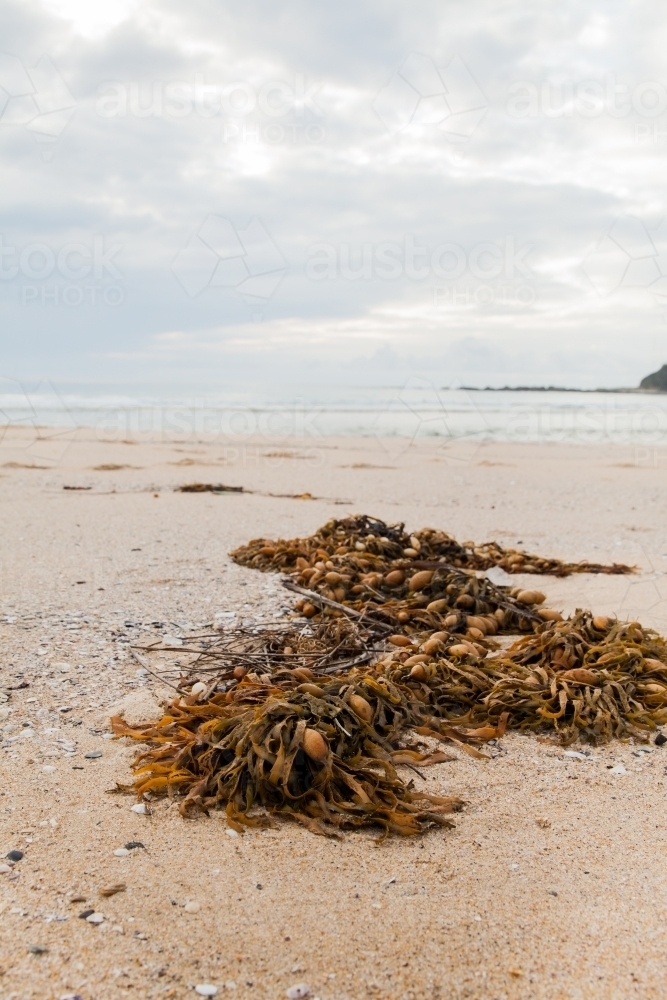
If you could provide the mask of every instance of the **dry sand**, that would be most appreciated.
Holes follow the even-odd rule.
[[[635,562],[642,570],[636,578],[584,576],[543,582],[551,607],[615,612],[667,630],[666,520],[663,459],[621,448],[489,444],[449,451],[434,440],[413,445],[365,439],[300,441],[216,440],[103,441],[96,432],[46,434],[43,441],[11,428],[0,445],[2,556],[0,619],[3,734],[0,853],[21,849],[25,858],[0,876],[1,998],[193,997],[196,984],[214,984],[221,998],[282,998],[293,985],[305,982],[320,1000],[492,998],[658,998],[667,993],[665,770],[667,750],[616,742],[579,759],[533,737],[508,735],[498,756],[486,763],[461,755],[428,771],[428,788],[461,795],[469,803],[452,830],[376,846],[366,833],[331,842],[281,822],[273,830],[231,837],[223,817],[186,820],[160,800],[147,817],[131,812],[133,799],[108,793],[117,781],[127,781],[134,748],[109,739],[108,714],[123,699],[129,714],[149,712],[163,694],[128,652],[134,637],[187,634],[205,623],[273,618],[289,603],[277,579],[235,566],[226,553],[251,537],[306,535],[330,517],[360,510],[414,527],[438,526],[462,538],[493,539],[562,558]],[[173,486],[195,480],[242,485],[256,493],[219,495],[174,494]],[[105,916],[99,927],[77,917],[91,907]],[[99,890],[120,881],[127,890],[105,899]],[[144,844],[121,857],[113,853],[131,840]],[[306,493],[321,500],[266,495]]]

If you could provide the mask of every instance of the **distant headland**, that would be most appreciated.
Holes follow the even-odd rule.
[[[663,364],[659,370],[644,377],[641,381],[639,387],[602,388],[590,389],[574,388],[562,386],[526,386],[482,387],[464,386],[462,388],[468,391],[488,391],[537,392],[599,393],[642,393],[646,392],[659,393],[667,393],[667,364]]]

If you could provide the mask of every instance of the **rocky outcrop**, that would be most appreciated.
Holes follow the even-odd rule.
[[[665,364],[656,372],[650,374],[641,380],[639,389],[648,390],[662,392],[667,392],[667,364]]]

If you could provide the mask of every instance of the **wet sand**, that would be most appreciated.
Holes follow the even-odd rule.
[[[483,763],[463,755],[428,770],[428,789],[460,795],[468,802],[452,830],[376,846],[370,833],[329,842],[287,824],[235,838],[220,816],[187,820],[158,799],[147,817],[130,811],[135,800],[109,791],[128,778],[134,747],[107,738],[110,708],[127,698],[151,707],[165,692],[132,658],[130,643],[165,631],[183,636],[207,623],[274,618],[290,603],[277,578],[235,566],[226,553],[251,537],[306,535],[330,517],[361,511],[414,528],[435,525],[462,539],[496,540],[567,560],[623,561],[639,565],[637,577],[543,578],[549,605],[570,612],[577,606],[638,619],[667,633],[667,517],[663,467],[657,458],[618,447],[417,443],[372,439],[216,439],[104,440],[94,431],[31,433],[10,428],[0,444],[0,512],[2,535],[0,614],[3,764],[0,804],[1,855],[16,848],[26,856],[0,878],[0,998],[58,998],[78,994],[86,1000],[193,996],[196,984],[211,984],[239,1000],[283,997],[294,984],[305,983],[319,1000],[493,998],[654,998],[664,994],[666,903],[665,750],[615,742],[580,760],[535,737],[508,735],[495,759]],[[220,495],[173,493],[174,486],[195,481],[223,483],[253,491]],[[104,914],[98,927],[77,916],[88,908]],[[106,899],[99,891],[121,881],[127,889]],[[121,857],[113,853],[132,840],[144,844]]]

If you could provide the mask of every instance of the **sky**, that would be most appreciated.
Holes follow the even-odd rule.
[[[566,0],[557,5],[513,0],[340,1],[269,0],[114,0],[0,0],[0,377],[90,383],[381,385],[425,377],[443,385],[631,386],[667,361],[667,19],[655,2]]]

